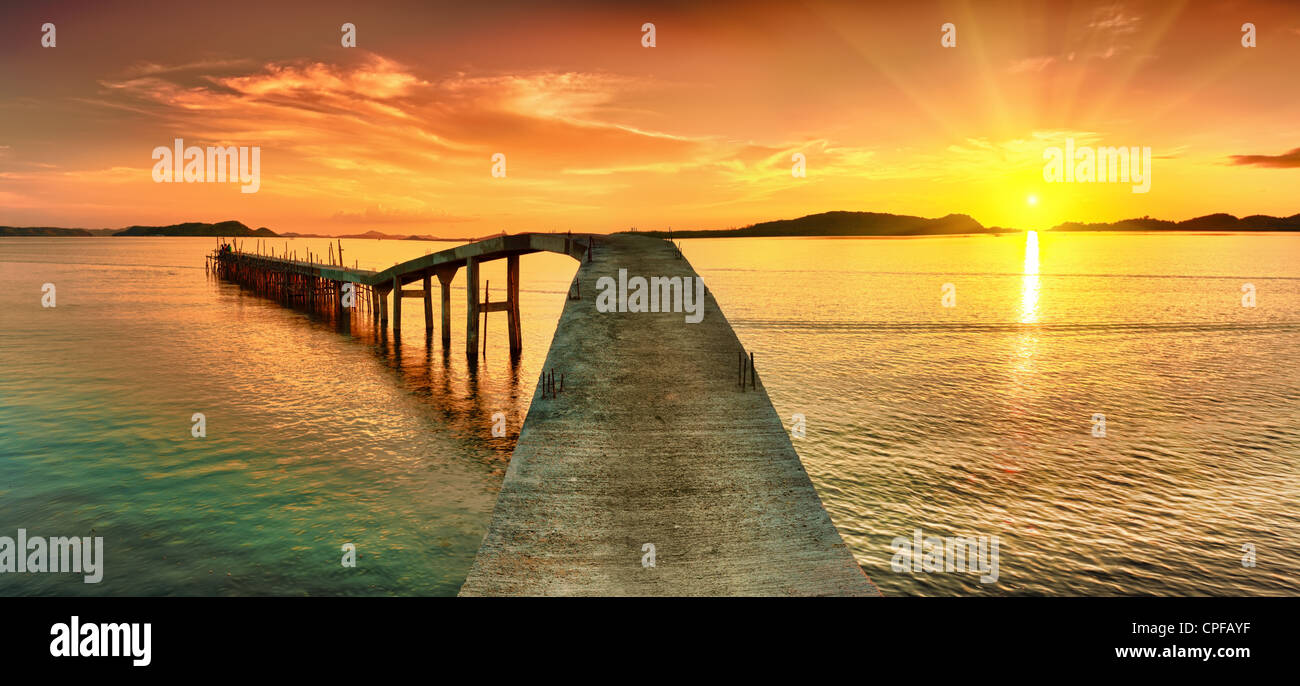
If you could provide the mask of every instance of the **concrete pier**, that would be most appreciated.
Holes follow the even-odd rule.
[[[511,235],[504,234],[476,241],[407,261],[379,272],[345,267],[341,262],[342,246],[339,242],[339,264],[334,264],[332,253],[329,264],[298,260],[294,257],[246,253],[236,249],[218,249],[208,256],[205,268],[210,274],[251,287],[261,294],[277,298],[289,305],[320,312],[319,292],[305,297],[304,290],[340,292],[343,283],[350,283],[369,294],[361,301],[372,309],[373,320],[382,332],[389,328],[388,297],[392,296],[391,326],[395,339],[401,339],[402,298],[423,298],[426,340],[431,342],[433,325],[431,279],[435,275],[440,282],[441,341],[445,350],[451,346],[450,284],[461,267],[465,268],[467,303],[466,356],[473,360],[479,353],[479,315],[491,312],[506,312],[510,355],[515,358],[522,352],[522,335],[519,294],[520,256],[537,252],[550,252],[567,255],[580,261],[587,256],[593,239],[587,235],[522,233]],[[486,262],[501,259],[507,262],[506,300],[490,303],[480,302],[479,267]],[[340,304],[334,316],[350,324],[351,313],[344,311]],[[404,289],[405,284],[419,284],[422,288]]]
[[[688,323],[685,312],[597,312],[598,279],[626,269],[629,276],[699,278],[669,241],[628,234],[595,237],[552,234],[519,234],[494,237],[423,256],[378,272],[223,249],[209,257],[210,272],[286,304],[332,315],[347,323],[354,314],[340,308],[343,284],[359,289],[381,333],[389,326],[388,296],[392,297],[391,332],[400,337],[403,297],[423,298],[426,339],[432,345],[432,276],[440,281],[441,339],[444,350],[451,346],[450,284],[462,266],[466,275],[466,354],[472,361],[479,353],[480,313],[505,311],[511,356],[522,350],[518,256],[543,251],[569,255],[580,263],[544,365],[550,382],[537,387],[482,544],[460,595],[878,595],[835,529],[757,375],[740,376],[739,362],[750,359],[711,294],[705,294],[703,321]],[[495,259],[507,259],[506,299],[498,302],[480,301],[479,264]]]
[[[544,368],[563,380],[563,390],[551,398],[538,385],[487,531],[460,595],[878,595],[835,529],[759,379],[756,390],[742,390],[737,383],[737,358],[743,346],[709,293],[702,323],[685,323],[683,313],[597,313],[597,279],[627,268],[629,276],[697,276],[668,241],[626,234],[600,238],[593,256],[582,261],[576,277],[582,299],[566,301]]]

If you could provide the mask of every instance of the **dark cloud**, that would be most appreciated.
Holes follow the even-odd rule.
[[[1234,165],[1249,165],[1276,168],[1293,168],[1300,167],[1300,148],[1295,148],[1286,153],[1278,155],[1231,155],[1230,159]]]

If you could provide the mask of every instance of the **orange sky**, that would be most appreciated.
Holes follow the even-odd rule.
[[[280,232],[358,233],[366,230],[458,236],[529,230],[613,231],[630,227],[721,228],[830,210],[868,210],[932,216],[965,212],[985,224],[1041,229],[1063,221],[1103,221],[1145,215],[1178,220],[1217,211],[1290,215],[1300,210],[1300,155],[1284,156],[1300,144],[1300,2],[848,3],[389,3],[313,2],[298,10],[267,1],[203,3],[38,3],[6,4],[0,34],[0,224],[100,227],[234,219]],[[1150,193],[1134,194],[1128,184],[1048,184],[1043,179],[1043,149],[1068,137],[1080,145],[1151,146],[1154,158]],[[245,195],[232,183],[154,184],[151,151],[180,137],[189,145],[261,146],[261,190]],[[1256,24],[1258,48],[1241,47],[1241,24]],[[343,22],[357,25],[357,48],[339,45]],[[940,47],[940,25],[957,25],[957,47]],[[506,154],[507,178],[491,177],[492,154]],[[807,178],[791,177],[791,154],[807,157]],[[41,48],[41,26],[55,23],[57,47]],[[657,46],[641,47],[644,22],[655,22]]]

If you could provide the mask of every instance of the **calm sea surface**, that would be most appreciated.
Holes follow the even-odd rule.
[[[687,240],[683,249],[750,350],[779,414],[806,416],[806,437],[793,440],[829,511],[867,573],[886,595],[1059,594],[1299,594],[1300,575],[1300,235],[1041,234],[996,237]],[[490,315],[487,358],[471,371],[463,355],[464,291],[455,283],[452,351],[426,345],[419,301],[408,301],[401,345],[377,339],[366,323],[346,331],[205,277],[202,258],[216,240],[197,238],[0,238],[0,536],[104,536],[106,557],[104,582],[89,586],[72,574],[0,574],[0,595],[451,595],[463,580],[482,536],[577,262],[541,253],[522,258],[524,354],[516,367],[507,355],[504,314]],[[999,537],[999,581],[981,585],[975,575],[893,572],[891,539],[924,535]],[[344,240],[346,262],[379,269],[453,243]],[[504,293],[504,261],[483,269],[494,293]],[[490,437],[494,412],[507,415],[508,437]],[[288,248],[326,252],[326,240],[298,239]],[[357,568],[340,566],[344,543],[358,546]],[[207,437],[191,437],[192,414],[206,415]],[[45,283],[56,287],[57,307],[40,306]],[[1242,307],[1243,284],[1254,285],[1257,307]],[[951,284],[956,306],[942,307],[943,285]],[[1105,437],[1093,436],[1096,414],[1105,414]],[[1253,547],[1257,566],[1243,567],[1244,547]]]

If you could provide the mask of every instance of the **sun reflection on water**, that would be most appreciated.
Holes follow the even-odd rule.
[[[1037,231],[1028,231],[1025,236],[1025,245],[1023,271],[1021,290],[1021,302],[1020,323],[1036,323],[1038,319],[1038,313],[1037,309],[1040,289],[1039,278],[1039,247]]]
[[[1038,304],[1040,292],[1039,273],[1039,249],[1037,231],[1028,231],[1025,235],[1024,259],[1021,281],[1021,297],[1019,323],[1023,325],[1032,325],[1038,323]],[[1033,359],[1038,347],[1038,332],[1036,326],[1025,326],[1017,336],[1013,369],[1016,380],[1013,396],[1019,397],[1028,397],[1033,373]]]

